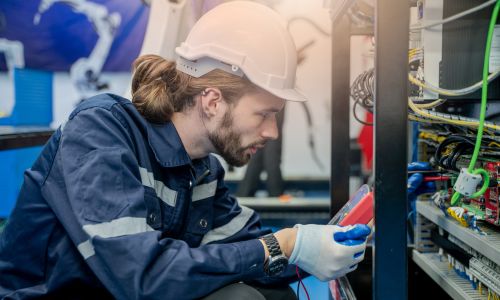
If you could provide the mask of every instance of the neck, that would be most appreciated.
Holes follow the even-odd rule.
[[[190,110],[187,112],[182,112],[174,113],[172,117],[172,121],[176,129],[187,152],[191,159],[198,159],[207,156],[211,151],[211,144],[207,136],[207,131],[202,121],[196,111],[197,110]]]

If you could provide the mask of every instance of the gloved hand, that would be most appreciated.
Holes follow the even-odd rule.
[[[408,179],[407,183],[408,199],[410,202],[414,202],[417,196],[424,193],[430,193],[436,191],[436,186],[434,181],[426,182],[423,181],[424,177],[423,173],[413,173]],[[413,162],[408,165],[408,171],[422,171],[431,170],[431,165],[427,162]]]
[[[431,193],[436,191],[436,186],[434,181],[424,182],[424,175],[421,173],[414,173],[407,179],[407,192],[409,204],[410,205],[409,210],[411,217],[412,224],[416,224],[416,213],[415,215],[416,207],[416,197],[421,194],[426,193]],[[427,162],[413,162],[408,165],[408,171],[422,171],[431,170],[431,165]],[[409,238],[413,239],[413,233],[411,233]]]
[[[368,226],[359,224],[354,226],[349,226],[343,227],[335,225],[305,225],[297,224],[298,230],[295,245],[291,255],[289,259],[289,263],[294,264],[322,281],[328,281],[342,276],[356,269],[359,262],[363,260],[366,246],[366,238],[370,234],[371,230]]]

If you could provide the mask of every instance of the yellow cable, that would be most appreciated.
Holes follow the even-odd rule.
[[[425,89],[441,95],[452,96],[459,96],[464,95],[463,92],[464,89],[456,91],[448,90],[437,87],[431,86],[409,74],[408,75],[408,80],[415,85]],[[498,76],[499,71],[498,71],[494,73],[493,73],[488,76],[488,82],[489,82]],[[475,86],[481,83],[482,82],[479,82],[474,85]],[[476,87],[479,89],[479,86]],[[472,92],[474,91],[470,91],[470,93]],[[473,87],[468,87],[471,88]]]
[[[409,119],[413,121],[428,123],[441,123],[443,122],[438,122],[438,121],[426,119],[420,118],[413,115],[409,115]]]
[[[424,104],[417,103],[413,102],[415,106],[421,109],[427,109],[434,108],[446,102],[446,99],[438,99],[430,103]]]
[[[449,96],[458,96],[454,93],[449,93],[443,90],[439,90],[434,88],[427,85],[423,82],[417,79],[410,74],[408,74],[408,78],[410,82],[414,84],[427,90],[429,90],[438,94]]]
[[[461,216],[457,215],[454,209],[454,207],[449,207],[447,210],[447,211],[452,218],[459,222],[459,224],[465,227],[469,227],[469,225],[465,219],[464,217],[459,217]]]
[[[423,123],[435,124],[439,124],[448,123],[448,122],[439,121],[426,119],[422,118],[420,118],[410,115],[409,118],[409,120],[415,121]],[[494,134],[490,131],[486,130],[484,131],[490,135],[492,135]]]
[[[420,49],[414,48],[409,50],[409,55],[413,55],[418,52],[420,51]]]
[[[415,105],[410,99],[408,102],[409,107],[417,114],[431,119],[438,120],[442,121],[446,123],[458,125],[460,126],[477,127],[479,126],[479,123],[477,122],[462,120],[454,120],[439,116],[428,113],[415,106]],[[496,131],[500,131],[500,126],[489,124],[484,124],[484,126],[492,129]]]
[[[426,139],[430,139],[439,143],[440,143],[446,139],[446,137],[437,135],[437,134],[432,133],[428,132],[421,132],[420,131],[419,138]]]

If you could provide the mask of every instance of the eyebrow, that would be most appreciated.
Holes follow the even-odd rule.
[[[261,110],[261,111],[266,112],[270,112],[277,113],[283,110],[286,106],[286,101],[284,106],[283,104],[283,107],[278,109],[279,108],[270,108]]]

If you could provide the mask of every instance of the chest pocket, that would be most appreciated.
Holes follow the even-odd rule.
[[[147,210],[147,224],[156,230],[161,230],[163,226],[163,215],[161,209],[161,200],[158,198],[153,190],[145,187],[144,199]]]
[[[217,187],[217,180],[209,182],[194,187],[192,195],[189,222],[186,233],[197,240],[201,241],[201,239],[208,231],[212,229],[213,223],[213,203],[215,194]]]
[[[147,210],[147,222],[152,228],[157,229],[167,230],[171,229],[171,226],[176,214],[178,192],[169,188],[161,181],[155,179],[153,173],[144,168],[139,168],[142,183],[145,191],[144,198]]]

